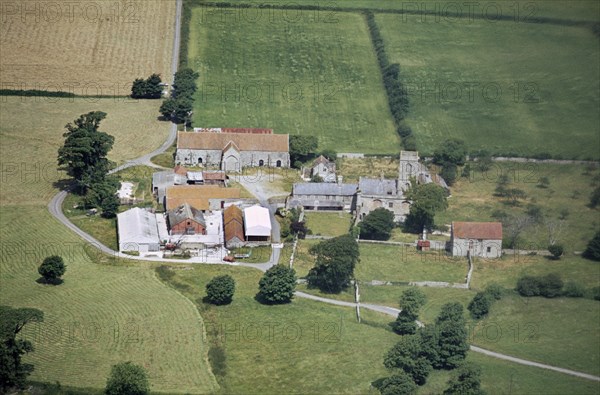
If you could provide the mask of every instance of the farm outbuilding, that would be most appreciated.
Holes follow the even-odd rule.
[[[144,253],[149,252],[158,252],[160,248],[160,242],[157,222],[155,214],[141,208],[137,207],[118,214],[117,216],[119,239],[119,250],[124,251]]]
[[[244,213],[245,235],[246,241],[269,241],[271,236],[271,223],[269,209],[256,205],[244,209]]]
[[[499,258],[502,254],[502,224],[499,222],[452,222],[451,235],[452,256],[466,256],[468,255],[489,258]]]
[[[224,225],[224,235],[227,248],[237,248],[243,246],[245,243],[245,238],[243,220],[243,214],[241,209],[235,205],[231,205],[225,209],[223,213]]]
[[[202,211],[195,209],[185,202],[184,204],[174,209],[167,212],[168,224],[171,235],[184,234],[189,235],[202,234],[206,234],[206,222]]]

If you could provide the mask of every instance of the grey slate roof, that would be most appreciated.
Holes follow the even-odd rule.
[[[169,225],[172,227],[179,223],[188,219],[192,219],[206,226],[206,222],[202,211],[196,209],[192,207],[187,203],[172,210],[169,210],[167,214],[169,219]]]
[[[351,196],[355,194],[357,189],[357,184],[318,183],[295,183],[293,186],[293,196],[304,195],[326,195],[347,196]]]
[[[368,178],[367,178],[360,177],[358,187],[362,194],[367,195],[390,195],[389,193],[390,191],[392,196],[397,194],[397,185],[395,179]]]

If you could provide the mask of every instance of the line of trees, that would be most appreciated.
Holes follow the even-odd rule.
[[[448,389],[443,393],[448,394],[454,394],[457,388],[461,389],[460,393],[477,394],[483,394],[480,385],[480,371],[478,367],[465,362],[468,349],[466,322],[461,303],[452,302],[444,305],[441,310],[433,325],[427,325],[418,329],[409,325],[404,325],[408,322],[403,317],[400,328],[404,329],[402,338],[384,355],[384,366],[392,373],[390,377],[380,379],[372,384],[383,394],[407,394],[414,393],[418,387],[425,384],[429,375],[433,369],[457,369],[456,373],[448,383]],[[406,308],[409,314],[404,317],[417,318],[418,310],[425,302],[425,295],[419,290],[409,290],[403,293],[401,300],[403,312]],[[391,325],[395,328],[399,321]]]
[[[114,137],[106,133],[99,131],[100,123],[108,115],[100,111],[94,111],[82,115],[72,123],[66,125],[67,132],[62,135],[66,138],[64,144],[58,151],[58,163],[73,179],[73,185],[72,192],[82,197],[82,203],[87,208],[98,207],[102,208],[102,217],[111,218],[115,216],[119,205],[119,201],[116,195],[120,183],[117,177],[107,174],[114,164],[106,158],[114,143]]]
[[[372,11],[364,11],[365,16],[373,47],[375,51],[384,85],[387,94],[389,107],[396,125],[397,131],[401,138],[403,148],[407,150],[416,150],[417,148],[415,139],[411,128],[403,121],[408,113],[410,105],[407,91],[402,82],[400,69],[400,65],[396,63],[391,64],[385,50],[385,45],[381,34]]]
[[[189,68],[185,68],[176,72],[174,76],[174,82],[172,88],[170,97],[164,100],[159,110],[162,115],[165,119],[170,120],[175,123],[184,123],[189,126],[191,125],[191,116],[193,107],[194,99],[193,95],[197,89],[196,81],[200,73],[198,73]]]

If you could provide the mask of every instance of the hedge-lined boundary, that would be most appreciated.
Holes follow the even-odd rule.
[[[433,16],[440,17],[440,13],[432,10],[418,10],[379,8],[361,7],[344,7],[334,6],[304,5],[292,3],[288,4],[263,4],[219,2],[198,0],[184,0],[184,8],[186,3],[192,6],[202,6],[220,8],[246,8],[304,10],[314,11],[318,10],[325,11],[331,11],[355,13],[362,13],[367,12],[389,14],[428,16]],[[459,18],[460,19],[486,20],[491,22],[502,21],[508,21],[522,23],[545,24],[588,28],[596,35],[600,37],[600,23],[590,21],[570,20],[548,17],[528,17],[520,19],[515,19],[514,15],[500,15],[493,18],[488,18],[480,14],[445,11],[442,17],[449,19]]]
[[[73,92],[56,91],[34,90],[20,90],[4,89],[0,89],[0,96],[28,96],[51,97],[73,98],[77,96]]]
[[[397,133],[400,135],[403,148],[410,151],[417,151],[416,141],[410,128],[403,122],[409,110],[409,102],[408,95],[401,79],[400,70],[400,65],[396,63],[390,64],[389,59],[386,53],[384,42],[379,29],[376,23],[374,15],[371,11],[365,11],[364,14],[372,43],[375,52],[382,77],[385,90],[387,94],[389,107],[396,126]]]

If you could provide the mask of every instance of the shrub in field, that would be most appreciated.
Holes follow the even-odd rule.
[[[484,292],[478,292],[474,297],[469,304],[467,309],[470,311],[471,315],[474,319],[479,319],[483,317],[488,314],[490,307],[491,307],[493,298],[488,294]]]
[[[61,282],[60,278],[65,272],[67,270],[62,257],[55,255],[46,257],[38,269],[38,273],[42,276],[47,283],[56,284]]]
[[[556,297],[561,295],[563,286],[564,284],[559,275],[555,273],[551,273],[541,277],[540,285],[540,294],[545,297],[550,298]]]
[[[235,281],[231,276],[227,275],[214,277],[206,286],[207,300],[212,304],[219,305],[223,305],[231,303],[235,290]]]
[[[600,231],[598,231],[593,238],[588,244],[585,251],[583,252],[582,256],[588,259],[596,261],[600,261]]]
[[[494,299],[496,300],[500,300],[504,291],[504,290],[500,285],[495,283],[492,283],[487,286],[486,287],[484,291]]]
[[[397,333],[401,335],[410,334],[414,334],[417,328],[416,321],[418,317],[419,310],[426,302],[426,296],[419,288],[414,287],[406,290],[402,293],[400,300],[400,306],[401,310],[396,319],[391,325],[392,329]]]
[[[517,290],[521,296],[529,297],[534,296],[543,296],[549,298],[560,296],[562,294],[563,282],[559,275],[555,273],[551,273],[541,277],[531,276],[522,276],[517,282]]]
[[[564,247],[562,245],[556,244],[554,245],[552,245],[548,246],[548,250],[552,255],[552,259],[557,260],[562,256],[564,251]]]
[[[278,304],[289,303],[293,297],[296,285],[296,277],[295,270],[281,265],[276,265],[267,270],[259,282],[259,292],[257,296],[258,300],[266,304]]]
[[[529,297],[534,296],[540,296],[540,282],[538,278],[533,276],[524,276],[518,279],[516,288],[518,292],[521,296]]]
[[[108,378],[105,393],[107,395],[142,395],[149,394],[150,390],[150,387],[145,369],[142,366],[136,365],[130,362],[125,362],[112,366],[110,377]]]
[[[581,284],[574,282],[570,281],[565,284],[563,292],[563,295],[569,297],[583,297],[585,294],[585,289]]]

